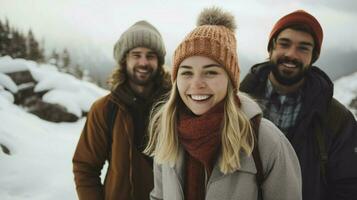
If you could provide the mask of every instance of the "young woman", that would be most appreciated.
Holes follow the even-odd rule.
[[[237,94],[239,83],[239,70],[234,31],[235,25],[233,16],[217,8],[211,8],[203,11],[199,18],[197,27],[188,35],[175,51],[172,72],[173,87],[169,99],[161,104],[154,112],[149,126],[150,136],[148,145],[144,152],[154,157],[154,188],[150,195],[150,199],[175,199],[198,200],[235,199],[256,200],[260,191],[256,179],[257,169],[252,154],[254,144],[258,145],[260,153],[264,177],[261,189],[261,197],[265,200],[296,200],[301,199],[301,180],[300,167],[295,152],[283,134],[268,120],[262,119],[258,126],[260,140],[256,141],[250,119],[262,114],[259,106],[249,98],[241,94]]]

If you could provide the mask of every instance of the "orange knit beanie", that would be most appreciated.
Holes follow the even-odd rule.
[[[221,64],[225,69],[231,79],[234,89],[237,90],[239,82],[239,67],[236,46],[236,40],[234,31],[236,27],[233,15],[218,8],[215,7],[204,9],[199,16],[197,22],[197,27],[187,35],[183,41],[179,45],[175,51],[173,56],[172,79],[173,83],[177,77],[177,73],[180,63],[185,59],[191,56],[206,56]]]

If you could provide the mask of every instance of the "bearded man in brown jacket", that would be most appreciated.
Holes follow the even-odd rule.
[[[165,47],[161,36],[155,27],[145,21],[139,21],[133,25],[121,35],[114,47],[114,57],[117,62],[118,68],[113,73],[109,82],[111,86],[110,94],[99,99],[93,104],[89,112],[73,158],[73,169],[78,197],[82,200],[130,200],[142,200],[149,199],[149,194],[153,187],[153,181],[152,160],[141,152],[146,144],[147,125],[150,111],[155,102],[171,89],[170,78],[163,68],[165,53]],[[113,112],[108,105],[109,102],[117,108],[115,119],[112,130],[109,126],[108,112]],[[100,174],[106,160],[110,163],[105,177],[104,185],[101,181]]]

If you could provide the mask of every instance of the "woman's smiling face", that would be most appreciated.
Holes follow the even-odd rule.
[[[201,115],[205,113],[213,107],[218,103],[224,99],[227,94],[228,80],[228,76],[224,68],[220,64],[208,57],[202,56],[191,56],[182,61],[179,67],[177,77],[177,86],[180,96],[182,100],[185,104],[193,113],[197,115]]]

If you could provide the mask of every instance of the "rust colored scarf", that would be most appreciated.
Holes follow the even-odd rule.
[[[186,152],[185,159],[185,180],[184,191],[186,200],[204,200],[205,196],[205,169],[207,172],[207,181],[210,176],[218,154],[221,142],[221,128],[224,111],[224,103],[220,102],[206,113],[200,116],[196,116],[186,109],[182,109],[179,114],[178,127],[178,137]]]

